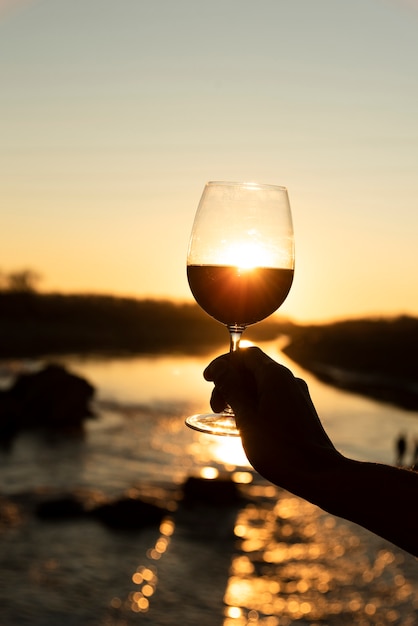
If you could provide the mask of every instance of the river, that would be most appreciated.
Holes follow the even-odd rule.
[[[187,413],[207,410],[211,387],[202,377],[202,370],[215,355],[202,356],[127,356],[123,357],[67,356],[58,360],[70,370],[85,377],[96,387],[95,418],[88,422],[85,438],[50,441],[28,434],[18,437],[11,451],[0,453],[0,489],[3,496],[82,490],[113,497],[129,491],[171,494],[191,475],[215,476],[225,471],[240,483],[246,495],[245,504],[219,511],[206,507],[189,510],[182,508],[157,529],[149,528],[137,533],[114,533],[92,521],[63,521],[58,524],[18,515],[16,523],[0,529],[0,624],[42,626],[129,626],[133,624],[200,626],[288,626],[292,624],[363,624],[411,626],[418,622],[418,569],[415,559],[362,529],[337,519],[268,484],[250,470],[238,439],[204,436],[183,426]],[[338,449],[357,459],[394,463],[395,441],[401,431],[409,441],[408,457],[418,433],[418,415],[325,385],[287,359],[279,350],[279,341],[260,344],[263,349],[307,381],[322,422]],[[3,387],[10,381],[9,373],[39,367],[37,362],[2,363]]]

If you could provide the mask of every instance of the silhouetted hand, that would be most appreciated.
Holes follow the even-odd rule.
[[[418,472],[407,470],[386,465],[349,459],[338,452],[324,430],[311,399],[305,381],[294,377],[290,370],[278,364],[257,348],[242,349],[237,352],[216,358],[205,370],[204,377],[215,384],[211,400],[212,409],[219,413],[227,403],[233,408],[245,451],[249,461],[260,474],[275,484],[301,496],[329,512],[359,524],[418,556],[418,531],[415,512],[418,494]]]
[[[310,397],[308,387],[304,381],[295,377],[290,370],[277,363],[255,346],[219,357],[208,366],[204,373],[206,379],[215,383],[211,401],[212,410],[219,412],[228,404],[233,408],[245,452],[252,466],[268,480],[310,500],[310,483],[317,487],[323,472],[333,471],[342,457],[336,450],[322,426]]]

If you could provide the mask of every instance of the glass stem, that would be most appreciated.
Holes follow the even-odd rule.
[[[242,334],[245,329],[245,326],[234,325],[232,326],[228,326],[230,337],[230,352],[238,351],[241,338]],[[233,409],[228,405],[224,408],[223,414],[227,416],[234,417]]]
[[[234,352],[238,350],[242,334],[245,329],[245,326],[233,325],[235,326],[228,326],[228,328],[230,335],[230,352]]]

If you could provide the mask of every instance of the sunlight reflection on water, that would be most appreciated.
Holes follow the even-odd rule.
[[[277,490],[276,500],[260,496],[257,504],[249,504],[240,511],[236,520],[235,533],[239,540],[231,565],[230,576],[225,595],[225,618],[223,626],[272,625],[282,626],[297,623],[320,624],[355,624],[384,626],[394,624],[413,626],[418,616],[418,589],[406,581],[401,571],[405,557],[402,552],[355,526],[332,517],[306,502]]]
[[[233,470],[237,467],[251,467],[247,459],[240,439],[233,437],[221,437],[211,436],[209,445],[214,459],[224,464],[225,468],[229,470]],[[202,437],[209,437],[206,435],[202,435]]]
[[[110,358],[91,357],[87,358],[77,357],[65,358],[65,362],[76,372],[87,377],[97,387],[100,400],[111,400],[125,403],[139,403],[149,404],[162,402],[169,403],[186,403],[201,405],[204,398],[208,402],[209,385],[204,380],[202,374],[204,368],[212,357],[200,357],[176,355],[164,356],[131,356]]]

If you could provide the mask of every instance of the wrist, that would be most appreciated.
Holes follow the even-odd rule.
[[[337,509],[341,508],[344,497],[341,493],[349,488],[350,474],[350,460],[334,449],[325,448],[320,450],[314,455],[299,455],[300,461],[296,464],[288,463],[285,481],[281,478],[272,481],[295,494],[307,500],[328,512],[338,515]]]

